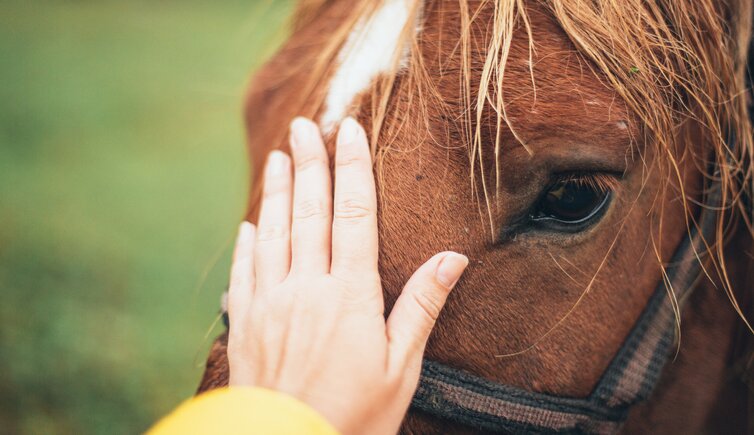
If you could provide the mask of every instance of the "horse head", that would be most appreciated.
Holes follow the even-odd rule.
[[[310,116],[320,123],[333,148],[332,130],[343,117],[353,115],[367,127],[373,149],[379,198],[380,266],[388,311],[412,271],[434,252],[449,249],[467,254],[471,265],[448,301],[427,347],[426,359],[458,374],[458,384],[429,384],[434,378],[426,372],[417,402],[404,423],[406,432],[495,430],[495,411],[481,409],[493,398],[479,391],[523,392],[521,402],[506,397],[521,413],[506,413],[502,429],[610,431],[624,423],[627,430],[664,429],[701,431],[707,424],[737,426],[745,412],[723,413],[719,400],[739,404],[745,388],[726,384],[730,369],[750,340],[746,313],[754,286],[751,200],[753,152],[745,73],[752,12],[749,0],[663,0],[589,1],[461,0],[457,2],[402,0],[303,0],[294,16],[291,38],[255,76],[245,102],[253,187],[247,218],[254,220],[259,202],[261,165],[271,149],[287,149],[285,126],[296,115]],[[531,423],[526,406],[551,398],[556,406],[590,407],[594,399],[605,404],[607,427],[582,422],[562,426]],[[223,337],[213,346],[201,390],[228,383]],[[613,374],[638,391],[634,396],[613,400],[599,395]],[[616,362],[633,340],[652,349],[651,357]],[[664,312],[662,327],[642,327],[654,303]],[[480,402],[453,403],[446,392],[456,386],[465,398],[481,394]],[[620,364],[657,374],[636,380]],[[480,391],[464,383],[467,376],[482,387]],[[479,415],[454,418],[461,414],[471,409]]]

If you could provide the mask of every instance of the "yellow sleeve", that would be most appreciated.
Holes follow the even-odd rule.
[[[259,388],[233,387],[214,390],[187,400],[171,413],[163,418],[146,433],[150,435],[197,434],[256,434],[283,435],[294,434],[317,435],[337,435],[337,431],[322,417],[307,405],[287,395],[275,391]]]

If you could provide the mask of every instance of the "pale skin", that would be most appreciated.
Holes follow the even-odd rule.
[[[447,297],[468,264],[468,258],[455,252],[440,252],[419,267],[407,283],[386,320],[378,261],[377,205],[371,158],[365,132],[352,117],[342,122],[338,133],[335,160],[335,180],[333,189],[327,153],[317,125],[299,117],[292,122],[290,138],[292,159],[280,151],[271,152],[265,168],[264,196],[257,227],[245,221],[240,227],[231,273],[229,304],[230,328],[228,346],[231,385],[264,387],[286,393],[310,405],[342,433],[396,433],[417,387],[426,342]]]

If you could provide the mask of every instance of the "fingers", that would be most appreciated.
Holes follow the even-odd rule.
[[[251,223],[244,221],[240,225],[232,262],[228,295],[228,314],[231,319],[239,319],[248,312],[254,290],[254,248],[255,228]],[[231,325],[236,324],[240,324],[243,322],[231,322]]]
[[[333,210],[332,239],[332,262],[331,273],[335,275],[352,274],[362,272],[374,273],[377,269],[378,246],[375,184],[373,175],[370,151],[364,130],[354,119],[349,117],[342,122],[338,133],[335,162],[335,188]]]
[[[407,283],[396,302],[387,322],[387,331],[390,343],[390,350],[391,358],[397,358],[402,361],[411,360],[416,363],[420,363],[426,343],[449,293],[460,277],[468,264],[468,257],[452,252],[444,252],[434,256],[417,270]]]
[[[291,233],[291,270],[304,272],[329,272],[330,260],[330,240],[332,202],[331,179],[328,156],[317,125],[305,118],[297,118],[292,122],[290,142],[295,169],[293,204],[293,215]]]
[[[265,169],[263,189],[263,196],[257,231],[257,240],[255,248],[255,272],[258,285],[264,288],[281,282],[288,274],[290,267],[290,233],[292,182],[289,156],[279,151],[272,151],[269,156]]]

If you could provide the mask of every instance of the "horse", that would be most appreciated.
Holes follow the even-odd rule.
[[[260,201],[261,166],[271,149],[288,150],[285,127],[294,116],[308,116],[320,124],[332,154],[336,124],[349,114],[367,126],[379,196],[380,269],[388,312],[413,269],[434,252],[450,249],[466,254],[472,262],[447,303],[430,338],[418,393],[401,429],[405,433],[553,432],[634,433],[754,433],[754,342],[751,329],[754,262],[752,137],[747,70],[752,24],[752,0],[301,0],[292,16],[290,38],[254,76],[245,98],[245,120],[252,177],[247,219],[254,222]],[[212,346],[199,392],[228,384],[225,333]]]

